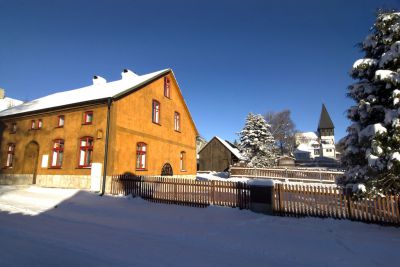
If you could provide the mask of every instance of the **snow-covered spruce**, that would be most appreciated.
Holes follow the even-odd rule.
[[[239,147],[243,156],[244,156],[247,166],[252,167],[260,167],[258,168],[274,166],[276,157],[276,152],[275,141],[270,131],[270,125],[266,123],[265,119],[262,115],[249,113],[246,119],[245,125],[243,129],[239,134]]]
[[[365,53],[365,58],[359,59],[354,63],[350,75],[359,81],[349,86],[348,95],[355,100],[355,105],[350,107],[347,114],[352,123],[347,130],[348,134],[345,138],[345,153],[342,161],[347,167],[347,171],[339,182],[343,184],[356,184],[357,191],[378,194],[400,194],[400,188],[400,65],[400,13],[390,12],[380,12],[370,33],[362,44],[362,49]],[[366,187],[358,186],[363,183]]]

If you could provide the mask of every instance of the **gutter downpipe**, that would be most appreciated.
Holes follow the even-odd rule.
[[[103,165],[103,177],[101,191],[99,195],[99,196],[103,196],[105,194],[106,178],[107,167],[108,157],[108,149],[109,137],[110,119],[110,111],[112,100],[112,98],[108,98],[107,103],[107,122],[105,146],[104,167]]]

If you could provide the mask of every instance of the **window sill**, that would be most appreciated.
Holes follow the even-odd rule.
[[[174,130],[175,132],[180,133],[182,132],[179,130]]]
[[[94,123],[82,123],[82,125],[92,125]]]
[[[59,166],[52,166],[48,167],[48,169],[60,169],[63,167]]]
[[[75,169],[91,169],[91,166],[79,166]]]
[[[64,128],[64,126],[56,126],[55,129],[60,128]]]
[[[136,169],[136,171],[148,171],[148,169]]]
[[[161,126],[161,124],[153,121],[153,124],[155,124],[159,126]]]
[[[14,167],[10,166],[4,166],[3,169],[12,169]]]

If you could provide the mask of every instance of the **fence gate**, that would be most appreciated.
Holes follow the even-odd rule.
[[[161,173],[162,176],[173,176],[173,171],[172,167],[169,163],[165,163],[163,167]]]

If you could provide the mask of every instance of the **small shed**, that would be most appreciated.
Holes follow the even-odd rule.
[[[215,171],[220,172],[229,170],[229,166],[239,162],[242,157],[239,151],[239,149],[229,142],[215,136],[199,151],[199,171]]]
[[[277,165],[280,167],[294,167],[295,165],[295,158],[288,156],[282,156],[277,159]]]

